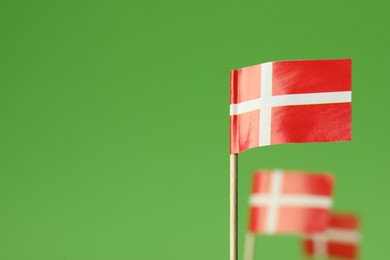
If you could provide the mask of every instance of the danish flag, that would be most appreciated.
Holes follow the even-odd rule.
[[[254,147],[286,143],[329,142],[351,140],[351,73],[352,59],[341,59],[339,60],[318,60],[270,62],[240,69],[231,71],[230,102],[230,153],[235,154]]]
[[[353,214],[333,214],[330,219],[329,225],[326,231],[322,233],[307,235],[303,242],[305,254],[314,257],[346,259],[357,259],[358,255],[358,246],[361,239],[359,231],[359,220],[357,216]]]
[[[249,200],[250,208],[249,232],[254,233],[264,233],[268,234],[281,233],[306,233],[323,232],[328,224],[332,199],[333,176],[326,174],[313,174],[305,172],[281,172],[279,169],[274,171],[259,171],[254,173],[253,182],[252,193]]]

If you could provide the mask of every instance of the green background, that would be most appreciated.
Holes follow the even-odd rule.
[[[230,0],[184,1],[38,1],[0,0],[0,260],[38,260],[69,259],[73,260],[126,259],[138,260],[161,259],[229,259],[229,70],[272,60],[344,58],[353,58],[353,141],[346,143],[283,145],[249,150],[239,155],[240,183],[239,255],[241,259],[247,219],[247,202],[252,171],[258,168],[284,168],[334,172],[336,178],[335,209],[358,212],[362,216],[364,241],[361,259],[389,259],[388,236],[390,228],[388,147],[389,119],[388,112],[390,43],[388,1],[234,1]],[[291,235],[257,238],[256,259],[301,259],[299,239]]]

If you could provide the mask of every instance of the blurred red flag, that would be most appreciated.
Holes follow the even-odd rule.
[[[252,233],[264,233],[268,234],[279,233],[307,233],[320,232],[324,231],[328,224],[332,199],[333,177],[327,174],[313,174],[306,172],[289,172],[276,170],[274,171],[259,171],[254,173],[253,182],[252,193],[250,197],[249,231]]]
[[[238,153],[254,147],[286,143],[328,142],[351,140],[351,59],[334,60],[279,61],[266,63],[231,71],[230,104],[230,154]]]
[[[357,216],[353,214],[332,214],[328,227],[326,231],[322,233],[307,235],[303,242],[305,254],[309,256],[316,257],[346,259],[357,259],[358,255],[358,245],[360,241],[359,224],[359,220]]]

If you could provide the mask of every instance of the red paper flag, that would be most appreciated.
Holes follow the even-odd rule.
[[[331,175],[325,174],[311,174],[304,172],[258,171],[253,175],[253,184],[252,193],[250,197],[250,210],[249,231],[253,233],[265,233],[269,234],[278,233],[307,233],[320,232],[324,231],[328,224],[332,198],[333,179]]]
[[[351,140],[351,59],[334,60],[281,61],[266,63],[231,71],[230,106],[230,120],[231,142],[230,153],[232,154],[241,152],[253,147],[287,143],[328,142]]]
[[[322,233],[307,235],[303,243],[305,252],[308,256],[343,259],[357,259],[358,255],[358,245],[360,241],[359,226],[359,220],[357,216],[352,214],[333,214],[330,219],[329,225],[326,231]]]

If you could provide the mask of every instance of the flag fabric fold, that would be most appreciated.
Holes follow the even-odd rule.
[[[307,256],[319,258],[327,258],[348,259],[353,260],[358,258],[358,247],[361,240],[359,229],[359,218],[354,214],[348,214],[334,213],[331,217],[327,229],[321,233],[312,234],[305,236],[303,243],[304,251]]]
[[[253,181],[252,192],[249,201],[250,206],[249,221],[249,232],[270,234],[281,233],[296,233],[300,234],[322,232],[326,229],[329,220],[330,210],[332,203],[333,177],[328,174],[314,174],[306,172],[289,172],[277,170],[272,171],[266,170],[264,171],[257,171],[253,176]]]
[[[231,71],[230,102],[230,154],[238,153],[254,147],[286,143],[329,142],[351,140],[351,96],[352,84],[351,79],[352,59],[340,59],[338,60],[314,60],[270,62]]]

